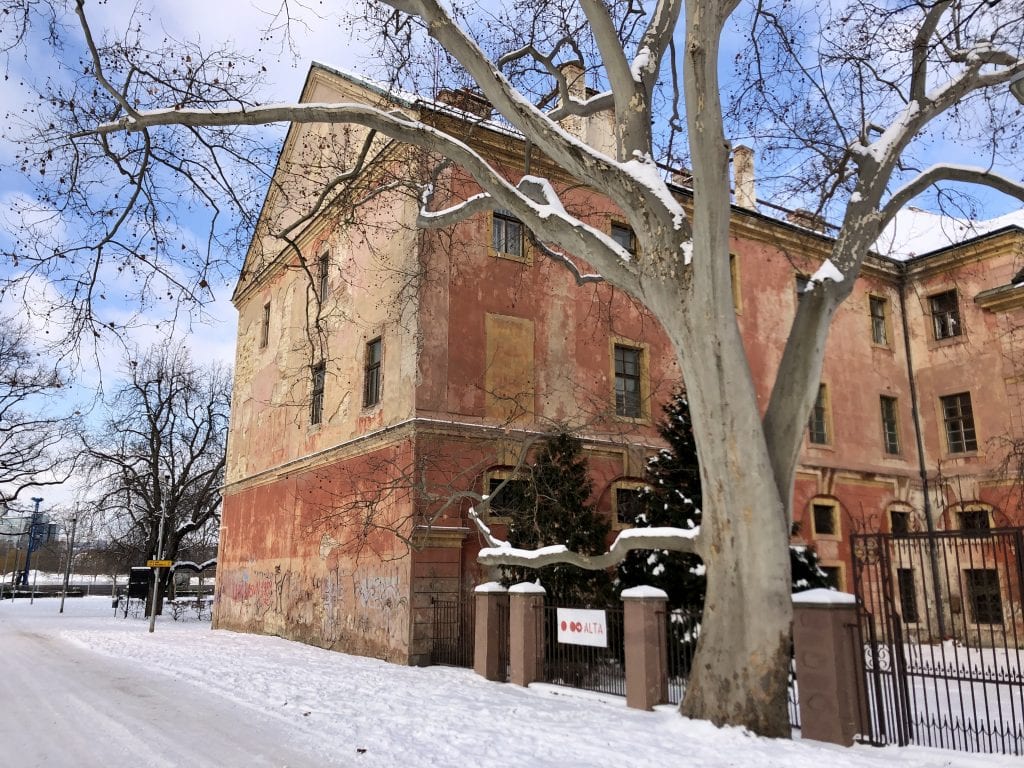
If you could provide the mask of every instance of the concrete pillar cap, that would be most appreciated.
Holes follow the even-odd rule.
[[[793,595],[792,600],[794,604],[821,605],[852,605],[856,604],[857,600],[856,596],[852,594],[824,588],[818,588],[797,593]]]
[[[476,586],[473,592],[480,593],[505,593],[508,591],[504,586],[497,582],[492,581]]]
[[[509,593],[524,594],[546,594],[546,591],[540,584],[532,582],[523,582],[512,586],[508,590]]]
[[[642,585],[623,590],[621,593],[621,599],[656,599],[667,600],[667,593],[662,589],[646,585]]]

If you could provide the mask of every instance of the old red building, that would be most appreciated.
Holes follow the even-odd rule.
[[[431,600],[463,596],[485,577],[474,558],[482,543],[468,518],[467,490],[481,495],[514,471],[529,441],[563,424],[583,435],[595,484],[595,503],[618,524],[617,501],[642,481],[645,458],[661,444],[654,424],[680,377],[666,337],[644,307],[600,282],[579,284],[565,268],[545,257],[513,218],[489,211],[439,233],[417,229],[417,198],[394,183],[384,195],[365,194],[378,184],[353,185],[309,217],[308,205],[330,180],[325,158],[357,158],[367,134],[359,129],[292,127],[234,298],[239,315],[235,385],[218,572],[216,626],[278,635],[407,664],[430,660]],[[813,544],[839,587],[850,588],[850,536],[853,532],[991,526],[1020,521],[1015,474],[1001,465],[1024,435],[1017,342],[1024,302],[1013,282],[1020,267],[1024,230],[1009,224],[909,259],[871,258],[855,293],[837,312],[796,484],[797,540]],[[765,215],[743,196],[733,211],[734,300],[754,376],[765,404],[803,281],[827,255],[828,239],[807,217]],[[446,105],[410,98],[388,102],[430,123],[460,125],[471,144],[499,162],[513,181],[523,173],[523,148],[513,135],[470,118],[476,103],[466,94],[448,94]],[[614,207],[594,191],[559,184],[558,172],[534,157],[532,173],[549,174],[565,203],[627,245],[631,236]],[[384,95],[362,80],[314,65],[302,100],[380,102]],[[364,180],[396,180],[422,162],[415,152],[372,137]],[[473,192],[473,183],[453,172],[439,181],[458,200]],[[600,117],[573,127],[588,142],[602,141]]]

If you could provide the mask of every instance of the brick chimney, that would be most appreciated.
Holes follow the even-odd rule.
[[[742,145],[734,147],[733,154],[734,201],[737,206],[753,210],[757,209],[755,189],[754,154],[752,149]]]

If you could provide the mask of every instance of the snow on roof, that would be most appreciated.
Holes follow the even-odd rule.
[[[988,234],[1009,226],[1024,228],[1024,208],[992,219],[977,221],[934,213],[913,207],[907,207],[900,211],[886,227],[874,246],[874,251],[897,261],[904,261]]]

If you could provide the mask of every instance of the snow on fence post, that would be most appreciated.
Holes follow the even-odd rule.
[[[856,597],[851,594],[825,589],[816,589],[794,594],[793,635],[802,737],[848,746],[852,745],[857,734],[868,732],[868,715],[864,688],[863,647],[860,641]]]
[[[640,586],[623,590],[621,595],[624,605],[624,651],[627,707],[649,710],[655,705],[668,701],[667,639],[666,616],[667,595],[663,590],[648,586]]]
[[[538,584],[526,582],[512,586],[509,590],[510,605],[509,626],[510,635],[509,678],[512,683],[524,686],[543,678],[544,649],[543,626],[543,609],[546,590]]]
[[[505,682],[505,671],[501,658],[502,634],[509,630],[500,619],[502,608],[508,605],[508,590],[497,582],[489,582],[475,587],[476,610],[474,648],[474,671],[488,680]]]

